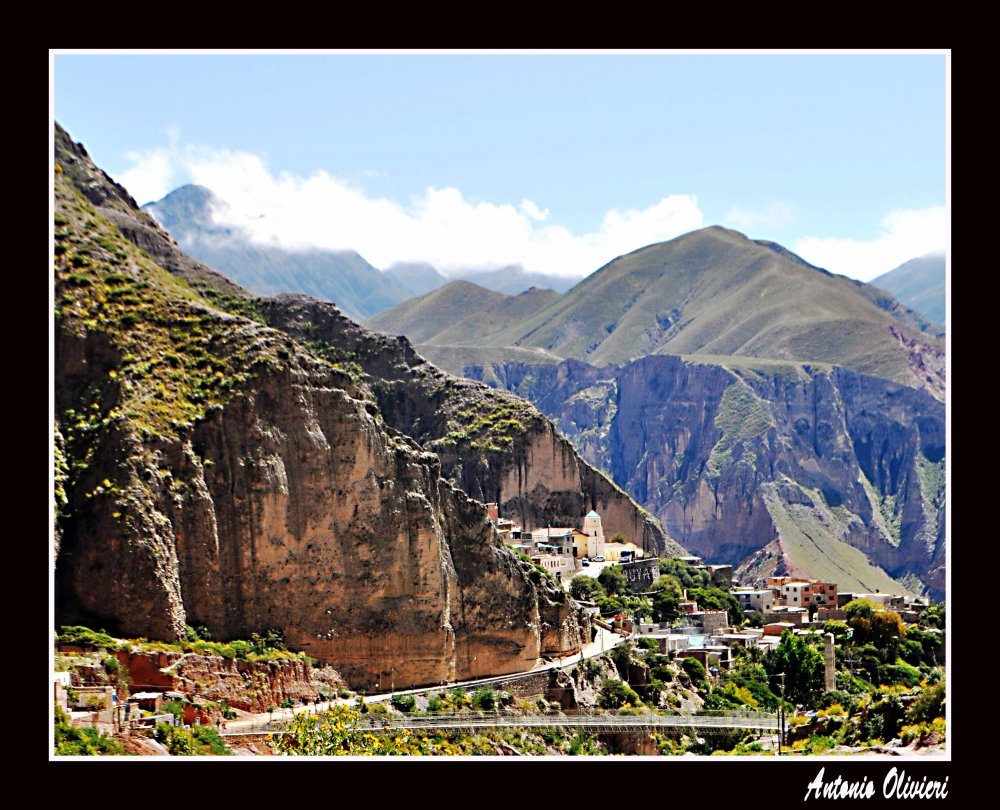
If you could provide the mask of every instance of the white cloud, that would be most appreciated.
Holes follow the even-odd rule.
[[[919,210],[895,209],[880,222],[880,233],[874,240],[864,241],[849,239],[806,237],[797,242],[794,251],[808,261],[827,270],[863,281],[869,281],[911,259],[945,248],[947,235],[945,207],[938,206]]]
[[[175,171],[172,151],[164,148],[158,148],[141,152],[130,152],[126,156],[133,164],[131,168],[115,178],[141,205],[161,198],[176,186],[173,183]]]
[[[543,221],[547,219],[550,213],[548,208],[541,212],[533,201],[524,199],[520,207],[521,212],[533,219],[537,221]]]
[[[703,216],[693,195],[671,195],[643,211],[608,211],[598,230],[578,236],[550,220],[550,211],[525,198],[518,208],[486,202],[470,203],[457,188],[429,188],[406,207],[395,200],[369,197],[365,190],[319,169],[307,178],[286,173],[273,174],[259,154],[174,144],[168,147],[129,154],[133,166],[118,179],[141,202],[158,199],[182,183],[193,182],[209,188],[228,205],[215,214],[218,221],[245,228],[256,241],[292,248],[318,247],[335,250],[354,249],[375,266],[385,268],[396,262],[428,262],[444,272],[459,268],[492,268],[519,264],[527,271],[571,275],[588,274],[619,255],[703,227]]]
[[[769,205],[765,211],[746,210],[733,206],[726,216],[726,223],[737,229],[747,230],[759,225],[775,228],[780,228],[791,224],[794,218],[792,209],[784,203],[776,202]]]

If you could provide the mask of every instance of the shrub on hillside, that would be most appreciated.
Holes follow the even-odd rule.
[[[616,709],[626,705],[641,706],[641,701],[637,693],[621,680],[607,679],[602,682],[598,699],[598,705],[604,708]]]
[[[494,709],[496,705],[496,698],[492,687],[483,687],[475,692],[471,698],[473,708],[482,711],[490,711]]]
[[[683,659],[681,663],[682,670],[688,675],[692,684],[697,687],[707,687],[707,671],[701,662],[694,658],[687,657]]]
[[[56,705],[55,710],[55,724],[54,753],[59,756],[82,756],[121,755],[125,753],[124,747],[114,738],[92,727],[77,728],[70,725],[69,718]]]
[[[910,723],[930,722],[938,717],[946,716],[945,701],[945,682],[940,682],[924,689],[914,702],[908,708],[906,714],[906,720]]]
[[[409,694],[398,694],[392,696],[391,703],[394,708],[402,712],[407,713],[412,712],[416,705],[416,700],[414,696]]]

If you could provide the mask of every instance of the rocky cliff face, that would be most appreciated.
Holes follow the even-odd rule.
[[[300,659],[289,659],[266,662],[251,662],[227,659],[214,655],[185,654],[174,652],[119,652],[115,654],[131,677],[133,692],[153,688],[159,690],[182,692],[195,699],[226,703],[232,708],[255,713],[265,712],[269,705],[278,706],[287,698],[315,701],[322,695],[336,695],[345,685],[339,674],[331,668],[317,668]]]
[[[568,653],[582,644],[578,611],[566,594],[501,544],[482,504],[442,478],[441,459],[392,429],[353,377],[262,322],[261,303],[234,285],[215,287],[213,271],[195,266],[63,133],[57,140],[56,428],[65,438],[66,475],[56,564],[58,624],[94,623],[125,635],[172,639],[182,637],[185,624],[204,624],[221,640],[279,628],[289,645],[337,668],[348,684],[369,689],[380,675],[392,675],[397,686],[529,669],[539,655]]]
[[[675,554],[684,552],[624,491],[580,457],[575,448],[542,413],[525,401],[485,385],[446,374],[424,360],[404,337],[390,337],[366,330],[341,314],[334,305],[303,296],[284,295],[264,301],[261,309],[268,323],[306,344],[342,368],[353,369],[363,389],[368,390],[386,424],[441,458],[442,475],[476,500],[499,503],[502,515],[520,521],[525,528],[553,525],[576,526],[590,509],[598,510],[607,535],[620,532],[652,553]]]
[[[743,577],[752,581],[774,571],[809,575],[838,582],[842,589],[908,589],[944,596],[944,404],[923,391],[838,368],[759,362],[752,367],[697,364],[669,356],[650,356],[624,366],[600,369],[575,361],[544,367],[513,365],[492,371],[512,389],[536,402],[583,453],[659,519],[673,538],[708,561],[740,563]]]

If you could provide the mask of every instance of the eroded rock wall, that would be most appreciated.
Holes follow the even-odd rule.
[[[637,506],[630,496],[580,456],[575,447],[556,430],[551,421],[528,402],[491,389],[486,385],[451,376],[422,359],[404,336],[393,338],[366,330],[342,315],[334,305],[299,295],[284,295],[265,300],[264,312],[269,324],[297,338],[346,367],[355,363],[364,373],[366,383],[385,423],[439,456],[443,476],[478,501],[500,503],[502,516],[512,518],[528,529],[549,525],[578,526],[587,512],[595,508],[601,515],[607,537],[619,531],[651,553],[683,553],[683,549],[668,536],[654,518]],[[517,423],[510,435],[498,437],[496,446],[488,435],[473,441],[452,439],[477,418],[501,411],[514,413]]]
[[[596,369],[574,360],[555,366],[529,367],[519,363],[494,375],[543,408],[569,440],[603,464],[606,472],[638,502],[659,518],[670,536],[708,561],[739,564],[744,578],[753,582],[774,571],[827,578],[847,589],[904,588],[941,598],[944,594],[944,431],[945,405],[927,393],[892,382],[836,368],[774,363],[747,367],[692,363],[673,356],[649,356],[619,368]],[[558,475],[562,466],[553,460],[545,473]]]

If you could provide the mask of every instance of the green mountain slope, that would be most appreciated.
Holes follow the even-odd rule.
[[[509,295],[517,295],[533,287],[554,290],[560,293],[566,292],[582,279],[582,276],[563,276],[526,271],[518,265],[483,271],[468,269],[451,275],[456,278],[467,280],[486,288]]]
[[[390,334],[405,334],[411,341],[440,346],[492,346],[492,336],[508,328],[511,323],[519,323],[558,299],[560,295],[555,291],[532,288],[517,295],[505,295],[464,280],[456,280],[419,298],[407,301],[363,321],[365,326]]]
[[[254,244],[239,228],[222,227],[213,223],[211,210],[221,203],[208,188],[187,184],[154,203],[147,204],[142,210],[151,215],[177,240],[190,255],[220,270],[242,285],[261,295],[297,292],[334,302],[352,317],[361,318],[386,309],[410,297],[413,291],[395,279],[382,273],[354,251],[337,252],[320,250],[292,251]]]
[[[945,284],[946,260],[943,252],[934,252],[924,256],[913,259],[882,275],[870,282],[872,286],[883,289],[891,293],[899,302],[916,311],[935,323],[944,326],[946,317],[945,298],[946,291]]]
[[[928,390],[941,398],[944,390],[944,344],[941,330],[876,288],[815,268],[776,244],[757,243],[736,232],[718,227],[711,227],[619,257],[534,314],[489,333],[449,332],[436,324],[411,337],[418,343],[436,345],[538,348],[563,358],[578,358],[593,365],[622,364],[652,354],[735,356],[833,364]],[[456,321],[466,317],[456,310],[451,317]]]

